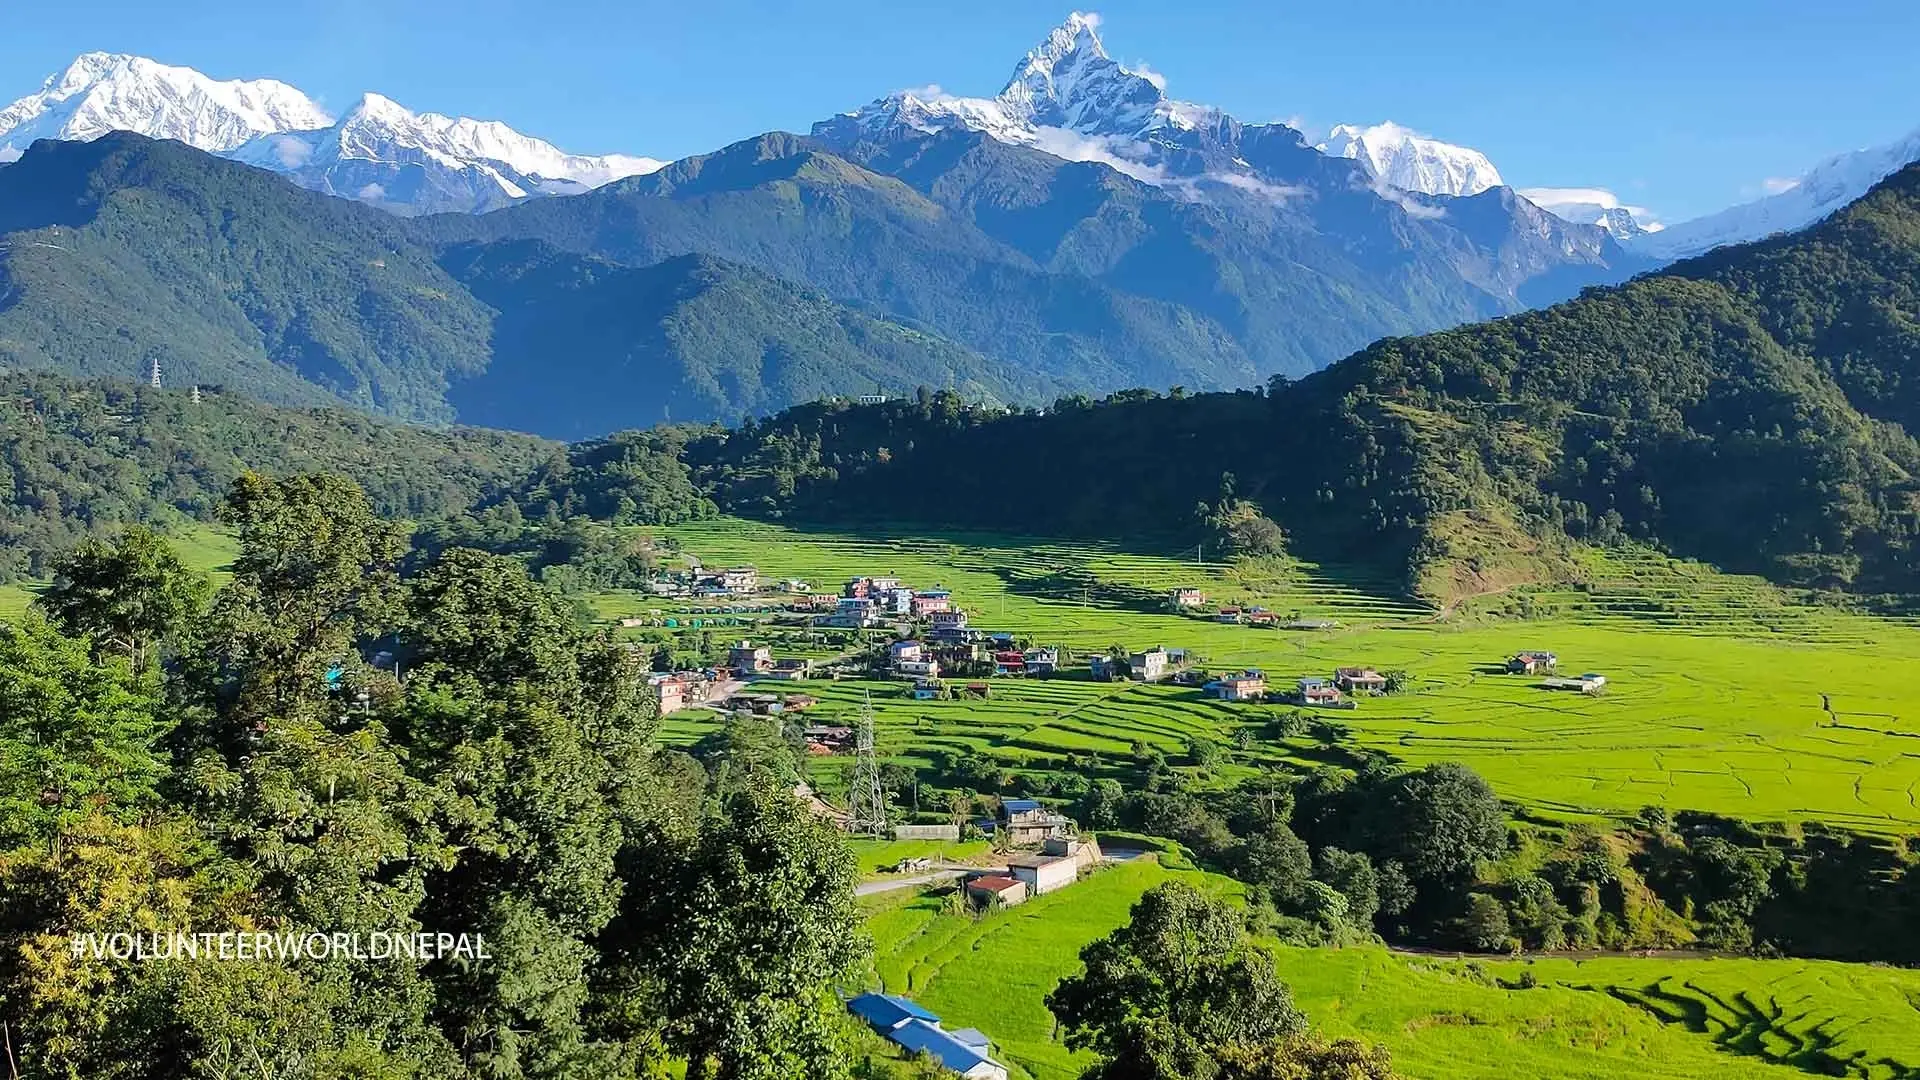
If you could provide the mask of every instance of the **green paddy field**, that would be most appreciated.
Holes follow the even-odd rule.
[[[1381,750],[1408,763],[1461,760],[1488,777],[1502,796],[1546,816],[1622,815],[1651,804],[1771,821],[1819,820],[1862,831],[1904,835],[1920,828],[1920,631],[1906,621],[1802,603],[1761,582],[1641,553],[1594,555],[1582,586],[1490,598],[1441,620],[1353,569],[1288,564],[1250,576],[1223,565],[1126,552],[1115,546],[977,535],[852,537],[727,520],[660,531],[710,565],[751,561],[766,574],[832,586],[854,574],[896,573],[915,585],[947,585],[978,628],[1008,631],[1082,652],[1155,645],[1189,649],[1213,666],[1256,666],[1281,685],[1346,664],[1408,669],[1418,691],[1323,715],[1345,729],[1339,746]],[[1172,750],[1196,733],[1227,741],[1239,727],[1262,725],[1275,706],[1223,706],[1186,689],[1056,681],[996,680],[991,701],[912,702],[897,684],[812,684],[827,714],[852,711],[871,694],[887,752],[911,760],[939,748],[971,747],[1018,764],[1072,753],[1123,754],[1136,738]],[[1159,598],[1176,585],[1201,586],[1212,600],[1262,604],[1284,616],[1338,622],[1331,630],[1286,631],[1231,625],[1159,611]],[[1497,673],[1505,656],[1528,647],[1558,652],[1563,670],[1603,672],[1609,686],[1595,698],[1541,689],[1538,679]],[[1255,754],[1311,758],[1332,749],[1311,743],[1258,743]],[[694,736],[694,721],[677,716],[669,734]],[[609,596],[602,603],[631,610],[642,598]]]
[[[1388,1046],[1400,1071],[1413,1080],[1677,1080],[1685,1078],[1777,1080],[1814,1075],[1899,1080],[1920,1076],[1920,972],[1799,960],[1620,958],[1490,961],[1392,952],[1381,948],[1305,949],[1274,945],[1285,977],[1316,1029],[1331,1037],[1354,1035]],[[916,998],[953,1026],[976,1026],[994,1038],[999,1059],[1032,1080],[1070,1080],[1088,1061],[1057,1042],[1043,997],[1059,978],[1078,969],[1078,949],[1125,923],[1131,902],[1158,882],[1178,877],[1229,893],[1237,887],[1228,879],[1140,860],[1101,871],[1070,888],[982,917],[946,914],[937,898],[895,894],[869,901],[876,984]]]

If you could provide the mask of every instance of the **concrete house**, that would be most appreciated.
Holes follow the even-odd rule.
[[[1047,808],[1037,801],[1029,799],[1002,799],[1001,818],[997,828],[1005,830],[1013,846],[1032,846],[1041,844],[1050,837],[1072,836],[1074,829],[1074,822],[1064,815]]]
[[[747,640],[741,640],[729,648],[728,657],[728,666],[744,676],[771,673],[775,668],[770,646],[756,646]]]
[[[917,617],[927,617],[939,612],[945,612],[951,608],[951,593],[947,590],[937,588],[914,594],[911,600],[911,614]]]
[[[903,661],[917,661],[926,659],[923,644],[916,640],[900,640],[892,643],[889,647],[889,659],[897,664]]]
[[[758,572],[756,567],[749,565],[724,569],[718,576],[720,586],[729,593],[751,593],[758,589]]]
[[[1132,677],[1145,682],[1156,682],[1166,677],[1169,667],[1169,656],[1164,648],[1156,647],[1143,652],[1133,653],[1129,659]]]
[[[1203,606],[1206,602],[1206,595],[1200,588],[1183,587],[1173,590],[1170,596],[1170,604],[1177,609],[1189,609]]]
[[[1296,696],[1303,705],[1325,705],[1338,704],[1342,699],[1342,694],[1338,688],[1330,684],[1328,680],[1320,678],[1304,678],[1299,680],[1296,686]]]
[[[1026,884],[1034,896],[1043,895],[1072,885],[1077,879],[1080,867],[1079,860],[1067,856],[1039,854],[1037,855],[1015,856],[1008,858],[1008,868],[1013,876]]]
[[[1023,656],[1026,672],[1031,675],[1052,675],[1057,671],[1059,660],[1059,652],[1057,648],[1043,647],[1029,650]]]
[[[1342,667],[1337,669],[1333,680],[1336,687],[1350,694],[1384,692],[1387,684],[1386,678],[1373,669],[1365,667]]]
[[[1507,671],[1512,674],[1524,674],[1529,675],[1553,671],[1557,665],[1557,656],[1551,652],[1536,650],[1519,652],[1507,661]]]
[[[1266,693],[1266,681],[1263,673],[1252,670],[1210,681],[1202,689],[1209,696],[1225,701],[1246,702],[1263,700]]]
[[[963,610],[953,607],[932,611],[927,618],[933,631],[954,631],[966,629],[968,620],[967,613]]]

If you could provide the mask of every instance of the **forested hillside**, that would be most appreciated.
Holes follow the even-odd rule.
[[[1115,387],[1135,380],[1124,365],[1052,371],[990,359],[930,333],[845,307],[818,292],[724,260],[702,256],[628,269],[531,243],[444,247],[415,225],[362,205],[298,189],[279,177],[189,149],[121,133],[90,143],[42,143],[0,175],[0,365],[86,376],[144,378],[156,361],[168,386],[221,385],[258,399],[291,405],[344,404],[377,414],[429,422],[466,421],[573,438],[672,420],[734,419],[830,394],[905,389],[922,382],[990,400],[1039,400],[1080,379]]]
[[[0,581],[45,574],[50,556],[69,550],[87,535],[126,523],[209,519],[234,478],[247,469],[276,473],[324,470],[350,476],[365,489],[376,507],[390,517],[419,518],[456,513],[490,486],[525,474],[558,447],[533,437],[471,428],[430,429],[384,421],[341,408],[308,410],[265,406],[230,393],[203,391],[197,403],[187,391],[158,390],[133,384],[18,373],[0,376],[0,506]]]
[[[1062,400],[1043,414],[976,409],[944,397],[865,410],[830,404],[803,407],[692,449],[696,465],[728,506],[763,514],[878,516],[1029,530],[1171,535],[1196,528],[1195,506],[1231,495],[1256,502],[1306,550],[1384,560],[1401,568],[1409,587],[1439,599],[1555,571],[1567,543],[1635,537],[1731,567],[1816,586],[1902,591],[1916,586],[1914,481],[1920,448],[1902,424],[1916,408],[1902,391],[1915,358],[1913,268],[1920,247],[1920,168],[1908,168],[1838,217],[1801,236],[1724,252],[1545,310],[1422,337],[1384,340],[1307,380],[1239,394],[1163,397],[1147,392]]]

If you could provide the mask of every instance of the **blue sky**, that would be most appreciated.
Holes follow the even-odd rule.
[[[1095,4],[1109,51],[1123,62],[1145,61],[1168,78],[1173,96],[1220,106],[1244,120],[1298,119],[1310,128],[1387,119],[1485,151],[1515,186],[1603,186],[1673,222],[1760,195],[1767,178],[1793,176],[1832,152],[1888,141],[1920,126],[1920,3],[1903,0],[1619,0],[1605,5],[1472,1],[1256,3],[1239,0],[1114,0]],[[411,107],[501,120],[572,150],[680,157],[770,129],[804,130],[811,121],[898,88],[936,83],[958,94],[993,94],[1021,55],[1072,6],[998,0],[926,5],[870,0],[571,0],[329,0],[109,0],[31,4],[10,0],[0,47],[0,103],[25,94],[82,50],[135,52],[225,78],[271,76],[296,84],[337,110],[375,89]]]

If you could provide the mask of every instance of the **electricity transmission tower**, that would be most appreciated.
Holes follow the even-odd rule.
[[[162,376],[160,363],[156,355],[151,359],[150,366],[150,385],[155,388],[160,388],[162,384]]]
[[[864,703],[856,735],[854,768],[849,789],[849,831],[882,840],[885,836],[888,826],[886,800],[880,776],[875,743],[875,719],[869,695]]]

